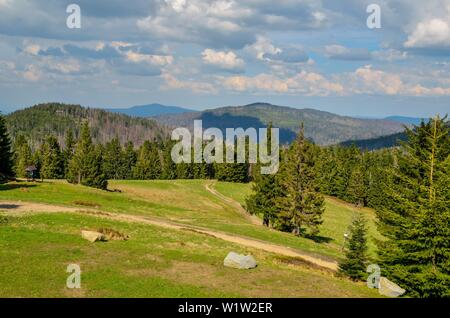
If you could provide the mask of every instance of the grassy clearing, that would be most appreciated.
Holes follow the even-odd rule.
[[[90,216],[65,213],[55,213],[10,218],[0,225],[0,297],[377,297],[378,293],[367,288],[364,283],[356,284],[346,279],[335,277],[331,274],[301,266],[291,266],[280,260],[275,255],[254,250],[248,250],[227,242],[191,232],[169,230],[147,225],[131,224],[100,219]],[[80,228],[108,227],[130,235],[130,241],[115,241],[91,244],[80,237]],[[257,259],[260,265],[253,271],[243,271],[226,268],[222,266],[223,258],[231,249],[241,253],[252,253]],[[82,272],[82,290],[70,290],[65,287],[68,274],[65,268],[72,263],[80,264]]]
[[[329,198],[322,228],[322,234],[328,241],[319,243],[306,239],[295,237],[288,233],[283,233],[252,224],[232,207],[221,199],[205,190],[205,180],[175,180],[173,181],[110,181],[110,189],[120,190],[122,192],[109,192],[78,186],[70,185],[63,181],[49,181],[37,184],[17,183],[6,185],[0,185],[0,200],[19,200],[70,206],[80,207],[80,203],[84,206],[104,211],[145,216],[149,215],[159,217],[186,224],[204,227],[253,238],[300,249],[319,256],[337,259],[342,257],[342,251],[343,235],[347,228],[355,211],[359,210],[364,212],[370,220],[370,237],[376,237],[376,233],[373,223],[374,216],[372,211],[367,209],[357,209],[345,203]],[[221,193],[242,203],[251,190],[251,186],[247,184],[218,183],[214,186]],[[371,253],[375,248],[371,242]]]
[[[355,213],[362,212],[367,219],[368,223],[369,247],[369,254],[375,257],[375,240],[382,238],[376,229],[375,220],[376,218],[374,210],[367,208],[358,208],[353,205],[338,199],[331,197],[326,197],[326,209],[324,215],[324,222],[321,228],[321,236],[332,239],[330,244],[319,245],[333,248],[338,254],[326,250],[322,250],[315,244],[308,240],[303,244],[298,243],[300,247],[310,251],[314,251],[319,253],[323,253],[327,255],[340,257],[340,251],[344,243],[344,234],[350,224]],[[243,205],[245,204],[245,197],[251,194],[251,184],[238,184],[219,182],[215,185],[216,190],[224,195],[233,199]],[[305,244],[311,246],[309,248]]]

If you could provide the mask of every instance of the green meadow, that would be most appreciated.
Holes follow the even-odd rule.
[[[72,185],[62,181],[45,181],[41,183],[29,183],[23,182],[0,185],[0,297],[292,297],[376,297],[379,293],[366,287],[365,283],[355,283],[332,272],[309,265],[298,260],[243,246],[189,230],[176,230],[153,225],[115,221],[95,216],[95,212],[145,217],[171,222],[294,248],[322,259],[339,260],[342,256],[343,236],[355,211],[362,211],[369,220],[370,252],[374,252],[373,238],[379,238],[374,226],[374,212],[369,209],[358,209],[343,202],[328,197],[321,233],[323,240],[316,242],[252,224],[235,206],[206,190],[207,183],[225,196],[243,204],[246,196],[251,192],[251,185],[214,182],[202,180],[175,180],[171,181],[111,181],[107,191]],[[107,227],[130,235],[130,240],[91,243],[81,238],[80,230]],[[259,265],[255,270],[245,271],[223,267],[223,260],[230,251],[254,255]],[[80,264],[82,272],[82,289],[66,288],[66,266],[73,263]],[[14,207],[2,207],[2,201],[25,206],[30,203],[52,206],[49,210],[15,212]],[[58,212],[59,208],[87,209],[90,213]]]

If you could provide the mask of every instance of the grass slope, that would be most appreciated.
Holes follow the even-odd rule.
[[[0,296],[15,297],[29,296],[106,297],[254,297],[371,297],[377,295],[362,284],[356,284],[328,273],[303,266],[292,266],[273,254],[243,247],[193,232],[164,229],[147,225],[131,224],[100,219],[87,215],[65,214],[43,214],[9,218],[9,222],[0,226],[0,287]],[[250,224],[244,217],[218,198],[205,190],[205,181],[195,180],[178,181],[125,181],[111,182],[110,189],[119,189],[123,192],[107,192],[67,184],[61,181],[50,181],[39,184],[16,183],[0,186],[0,200],[28,201],[69,206],[95,207],[102,211],[138,215],[149,215],[189,224],[254,238],[301,249],[325,258],[340,258],[342,237],[353,212],[348,205],[328,198],[323,234],[333,240],[327,243],[317,243]],[[81,228],[111,227],[131,235],[131,241],[91,244],[81,239],[80,232]],[[224,256],[232,250],[254,254],[261,265],[255,270],[243,272],[224,268],[222,264]],[[82,265],[83,290],[79,291],[68,290],[64,287],[67,276],[65,269],[70,262]],[[250,189],[249,185],[218,183],[215,188],[222,193],[241,202]],[[368,215],[372,215],[371,210],[364,210]]]

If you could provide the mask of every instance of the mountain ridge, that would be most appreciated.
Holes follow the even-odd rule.
[[[193,121],[197,119],[203,120],[203,128],[216,127],[223,131],[227,128],[242,128],[246,129],[252,127],[256,129],[266,127],[271,121],[274,127],[280,128],[280,139],[282,143],[289,143],[294,139],[302,121],[304,124],[306,137],[321,145],[328,145],[335,144],[349,140],[369,139],[397,133],[403,131],[403,124],[397,122],[381,119],[359,119],[348,116],[343,116],[310,108],[299,109],[285,106],[274,105],[267,103],[253,103],[248,105],[234,106],[228,106],[197,112],[156,116],[152,117],[160,123],[172,127],[186,127],[192,129]]]
[[[104,110],[115,113],[119,113],[134,117],[149,117],[167,114],[174,114],[192,112],[196,111],[186,108],[177,106],[172,106],[164,105],[156,103],[141,105],[132,106],[127,108],[107,108]]]

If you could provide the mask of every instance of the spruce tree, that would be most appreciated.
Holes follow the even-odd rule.
[[[40,176],[44,179],[58,179],[63,178],[64,174],[64,161],[59,144],[55,136],[49,136],[45,141],[42,146],[41,157],[42,155],[42,165],[40,171]]]
[[[366,193],[365,189],[364,176],[361,165],[357,164],[354,168],[350,176],[349,183],[347,188],[347,192],[346,196],[348,200],[354,204],[359,207],[364,206],[365,202]]]
[[[348,241],[345,242],[345,258],[339,265],[339,271],[354,280],[362,280],[366,277],[367,253],[368,249],[367,242],[367,235],[366,220],[361,213],[357,213],[354,217],[348,231]]]
[[[29,142],[24,142],[20,141],[20,143],[16,148],[16,152],[15,157],[16,161],[15,168],[16,175],[21,178],[23,178],[27,177],[26,168],[34,164],[34,161],[33,161],[31,148],[28,143]]]
[[[319,232],[319,225],[322,224],[322,215],[325,209],[323,196],[317,192],[316,178],[315,174],[314,159],[315,155],[313,145],[307,141],[304,135],[303,125],[296,139],[284,157],[279,175],[279,182],[283,196],[277,199],[277,208],[280,215],[280,228],[283,230],[291,230],[295,235],[308,236],[316,236]]]
[[[136,164],[137,158],[136,152],[134,149],[134,145],[132,141],[130,141],[126,143],[123,155],[122,171],[122,175],[124,179],[132,179],[133,177],[133,169]]]
[[[173,161],[171,155],[172,146],[176,143],[170,140],[163,144],[162,155],[162,171],[161,178],[167,180],[171,180],[177,178],[177,166]]]
[[[141,147],[139,153],[136,164],[133,171],[134,178],[142,180],[150,180],[159,179],[161,176],[161,159],[160,155],[159,150],[156,143],[150,143],[149,141],[145,141]]]
[[[385,203],[383,208],[379,208],[377,212],[379,220],[379,231],[388,239],[379,243],[379,253],[382,269],[389,278],[407,290],[407,295],[415,297],[450,297],[450,163],[450,130],[444,119],[437,117],[427,123],[423,123],[417,128],[407,130],[408,141],[403,144],[389,175],[391,180],[385,189]]]
[[[11,177],[13,174],[13,156],[11,148],[11,142],[7,130],[5,120],[0,113],[0,182],[3,182],[7,180],[7,177]]]
[[[93,145],[88,124],[86,121],[82,126],[80,139],[77,144],[75,152],[69,164],[68,182],[93,187],[105,190],[107,187],[107,179],[103,171],[102,154],[100,148]]]
[[[68,178],[69,168],[69,164],[73,156],[75,150],[76,142],[73,133],[72,129],[69,129],[66,134],[65,141],[65,146],[63,151],[64,171],[64,175],[67,179]]]
[[[117,136],[105,145],[104,160],[104,170],[107,178],[116,180],[123,179],[123,173],[124,157],[121,145],[118,137]]]
[[[246,200],[246,210],[252,214],[257,214],[262,216],[263,220],[263,225],[268,226],[275,225],[277,218],[277,212],[276,201],[280,195],[280,188],[276,174],[260,174],[260,164],[255,166],[254,181],[252,188],[252,194]],[[271,135],[272,124],[270,122],[268,129],[267,144],[262,143],[258,147],[267,147],[268,151],[270,155]]]

